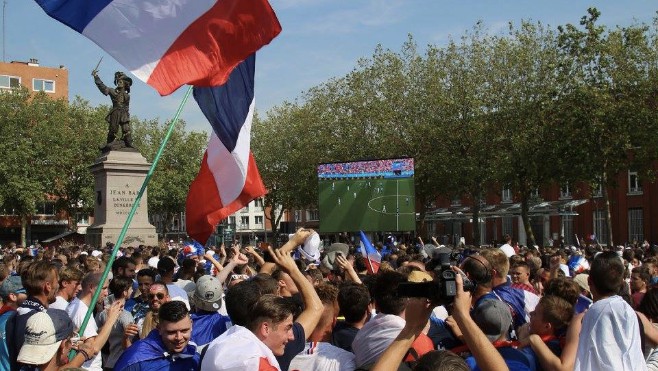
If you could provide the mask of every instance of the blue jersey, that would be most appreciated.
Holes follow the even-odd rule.
[[[193,323],[191,339],[189,339],[199,346],[207,344],[225,332],[231,326],[231,322],[228,316],[222,315],[216,312],[199,312],[190,314]]]
[[[165,369],[171,371],[197,371],[200,366],[200,356],[196,351],[196,346],[188,344],[182,353],[175,354],[170,354],[165,348],[158,331],[154,329],[147,337],[134,343],[133,345],[126,349],[117,361],[114,367],[114,371],[157,371]]]

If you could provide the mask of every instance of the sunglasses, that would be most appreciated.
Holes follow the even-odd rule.
[[[165,298],[165,294],[163,293],[158,293],[156,294],[149,294],[148,297],[151,301],[152,300],[157,297],[157,299],[162,300]]]

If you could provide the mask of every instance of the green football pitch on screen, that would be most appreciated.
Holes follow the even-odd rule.
[[[366,231],[415,231],[415,222],[414,177],[405,178],[325,179],[319,179],[319,198],[320,232],[325,233],[335,232]]]

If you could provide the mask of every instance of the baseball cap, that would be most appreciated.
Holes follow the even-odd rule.
[[[409,273],[408,280],[409,282],[413,282],[417,283],[433,281],[433,277],[429,274],[427,272],[419,271],[412,271]]]
[[[512,318],[510,310],[507,304],[500,300],[486,300],[475,308],[472,314],[473,320],[484,333],[491,342],[498,340],[504,335],[507,335],[512,324]]]
[[[27,321],[25,332],[25,340],[17,359],[19,363],[34,365],[41,365],[47,363],[56,353],[62,341],[66,339],[74,333],[74,326],[72,321],[64,310],[54,309],[50,308],[45,312],[38,312],[32,315]]]
[[[222,297],[223,291],[221,282],[215,277],[208,275],[204,275],[197,280],[196,285],[196,290],[188,294],[188,295],[196,308],[199,309],[210,312],[218,311],[221,307]]]
[[[24,287],[20,276],[8,276],[3,282],[0,286],[0,297],[7,298],[10,293],[18,294],[21,293],[27,293]]]
[[[332,243],[325,251],[326,254],[321,263],[328,269],[332,270],[336,268],[334,265],[337,254],[340,253],[345,257],[347,257],[349,250],[349,246],[343,243]]]
[[[583,273],[576,275],[573,280],[576,284],[577,283],[580,288],[586,290],[590,293],[590,288],[588,283],[588,279],[589,275],[584,273]]]

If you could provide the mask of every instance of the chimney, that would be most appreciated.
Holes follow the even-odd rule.
[[[37,66],[37,67],[39,66],[38,59],[34,58],[30,58],[29,63],[28,61],[28,66]]]

